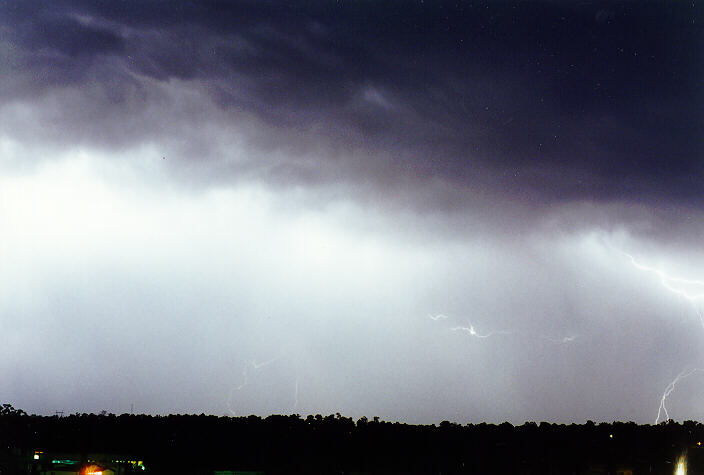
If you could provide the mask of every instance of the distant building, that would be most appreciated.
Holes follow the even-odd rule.
[[[30,472],[42,475],[124,475],[138,473],[146,470],[144,463],[133,456],[100,453],[100,454],[57,453],[37,451],[32,454]]]
[[[115,471],[111,469],[94,464],[90,464],[83,466],[80,464],[75,465],[57,465],[39,473],[42,475],[117,475]]]

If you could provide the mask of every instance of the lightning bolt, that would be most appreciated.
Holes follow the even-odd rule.
[[[488,338],[494,335],[507,334],[512,333],[504,330],[494,331],[485,334],[481,334],[476,330],[474,326],[470,324],[469,326],[456,326],[449,329],[455,332],[460,331],[467,332],[470,336],[483,339]],[[554,338],[546,336],[541,337],[553,343],[562,344],[567,344],[572,342],[578,337],[575,335],[571,335],[561,338]]]
[[[663,287],[669,291],[684,298],[695,306],[704,298],[704,281],[692,279],[688,279],[672,276],[659,269],[642,264],[636,260],[633,256],[625,252],[619,251],[629,259],[633,266],[642,271],[652,273],[658,276]],[[700,309],[697,309],[698,316],[704,325],[704,318]],[[682,288],[682,286],[699,287],[702,289],[695,291],[692,289]]]
[[[454,332],[461,331],[469,333],[472,337],[484,339],[484,338],[488,338],[494,335],[501,334],[507,334],[507,331],[492,331],[485,334],[481,334],[477,332],[473,325],[470,324],[469,326],[456,326],[449,329]]]
[[[492,331],[488,333],[484,334],[479,333],[471,323],[469,326],[455,326],[450,328],[450,331],[456,332],[461,331],[468,333],[470,336],[481,339],[488,338],[494,335],[501,334],[506,334],[510,332],[504,331]],[[449,319],[450,317],[444,314],[434,314],[436,315],[429,314],[428,316],[431,320],[436,321]]]
[[[459,331],[467,333],[474,338],[484,339],[495,335],[510,334],[510,331],[502,330],[491,331],[487,333],[479,333],[475,327],[471,324],[467,325],[459,325],[450,328],[450,331],[457,332]],[[559,344],[565,344],[570,343],[576,339],[577,335],[570,335],[560,338],[553,338],[548,336],[540,335],[538,336],[551,342]],[[429,315],[429,318],[434,321],[442,320],[451,318],[443,314],[438,314],[436,315]]]
[[[664,420],[669,420],[669,415],[665,404],[667,399],[674,389],[677,384],[680,380],[688,377],[698,371],[702,371],[702,368],[694,368],[696,369],[681,371],[676,377],[666,388],[661,398],[660,404],[656,418],[654,423],[658,424],[661,414],[664,414]]]
[[[263,361],[265,362],[257,363],[256,361],[252,360],[251,364],[254,369],[258,369],[265,366],[277,361],[280,357],[276,357],[269,360]]]
[[[255,360],[251,360],[245,363],[241,373],[242,375],[242,382],[237,386],[232,388],[229,393],[227,401],[228,409],[232,416],[236,416],[236,413],[232,407],[232,400],[235,393],[236,392],[240,391],[248,385],[249,381],[249,371],[252,369],[257,370],[270,364],[278,360],[281,357],[276,357],[262,362],[258,362]]]
[[[294,398],[294,403],[293,412],[295,412],[298,407],[299,399],[298,400],[299,388],[299,380],[297,376],[295,381]]]
[[[675,277],[659,269],[640,263],[630,254],[623,251],[618,251],[625,256],[626,256],[633,266],[642,271],[654,274],[658,277],[661,284],[666,290],[685,299],[694,307],[702,327],[704,327],[704,312],[701,307],[701,302],[704,297],[704,281],[693,279],[688,279],[679,277]],[[666,421],[670,418],[665,404],[668,397],[674,390],[678,382],[682,379],[690,376],[698,371],[702,371],[701,367],[690,370],[685,370],[679,373],[675,378],[665,389],[661,397],[660,404],[655,421],[656,425],[659,421],[663,413]]]
[[[435,315],[428,315],[430,319],[434,321],[443,320],[449,318],[447,315],[442,314],[439,314]]]
[[[551,342],[559,344],[565,344],[573,342],[577,337],[576,335],[570,335],[562,338],[554,338],[546,336],[543,336],[543,338]]]

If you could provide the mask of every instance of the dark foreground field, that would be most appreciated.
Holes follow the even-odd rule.
[[[704,473],[704,425],[690,420],[681,424],[671,421],[657,425],[622,423],[569,425],[528,422],[517,427],[508,423],[463,425],[443,421],[438,425],[410,425],[363,418],[356,421],[338,414],[326,416],[273,415],[268,417],[221,417],[201,415],[150,416],[146,415],[77,414],[60,417],[28,415],[5,404],[0,415],[0,473],[84,474],[173,473],[205,474],[256,473],[439,473],[584,474],[590,473],[633,474],[647,473],[674,474],[679,459],[686,455],[687,474]]]

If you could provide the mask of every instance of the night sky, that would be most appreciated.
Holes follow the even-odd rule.
[[[699,2],[500,1],[494,2],[394,1],[8,1],[0,3],[0,401],[39,415],[69,412],[209,413],[218,415],[339,413],[415,423],[622,420],[651,423],[666,416],[660,402],[669,384],[681,374],[664,407],[675,420],[704,419],[704,281],[704,145],[704,20]]]

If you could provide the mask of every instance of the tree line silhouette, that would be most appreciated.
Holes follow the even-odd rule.
[[[0,410],[0,473],[27,473],[31,470],[17,461],[36,450],[59,453],[126,453],[138,455],[144,462],[146,473],[168,473],[211,474],[215,471],[257,471],[269,473],[305,472],[310,473],[492,473],[532,474],[641,473],[673,473],[677,458],[686,453],[690,474],[704,470],[704,425],[693,421],[678,423],[671,420],[657,425],[639,425],[632,422],[561,424],[528,422],[516,427],[507,422],[499,424],[460,424],[444,421],[437,425],[414,425],[363,417],[357,420],[339,415],[284,415],[233,417],[190,415],[72,414],[65,417],[30,415],[5,403]]]

